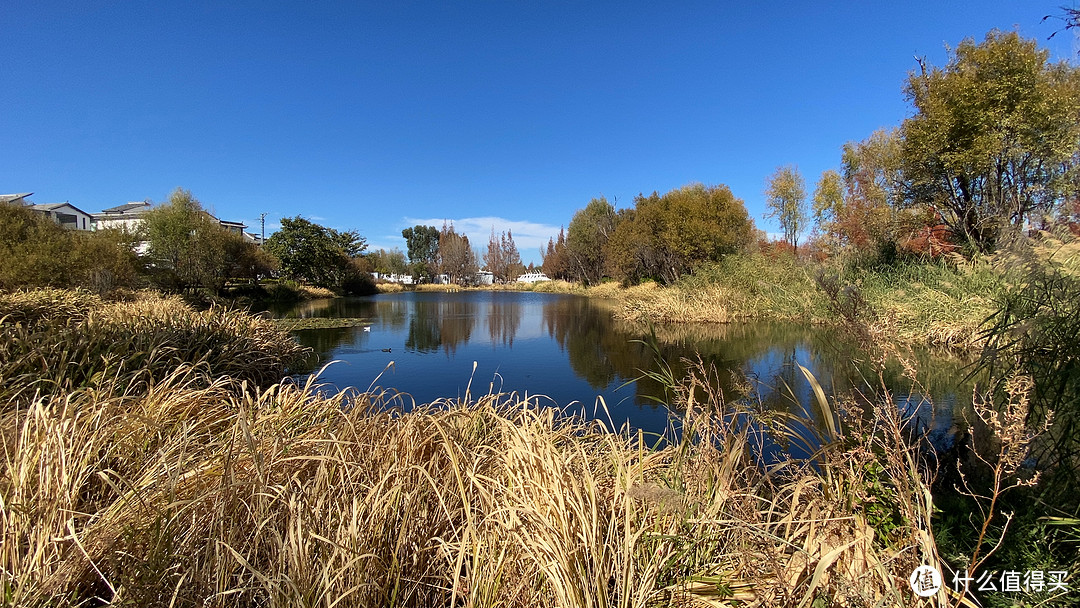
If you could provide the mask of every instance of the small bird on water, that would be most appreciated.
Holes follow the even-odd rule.
[[[384,348],[383,347],[382,352],[392,352],[392,349],[390,348]]]

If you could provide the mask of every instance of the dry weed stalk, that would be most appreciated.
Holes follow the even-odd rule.
[[[992,477],[988,496],[980,494],[973,489],[963,468],[959,467],[961,483],[957,491],[975,500],[981,521],[973,552],[966,566],[966,571],[970,573],[979,571],[989,558],[1002,546],[1014,514],[1009,512],[1003,514],[1004,520],[999,538],[984,554],[983,550],[990,526],[998,516],[997,504],[1003,494],[1014,488],[1036,486],[1040,476],[1039,470],[1025,478],[1019,476],[1033,442],[1051,426],[1053,414],[1048,412],[1042,425],[1036,429],[1030,429],[1027,423],[1033,382],[1030,377],[1016,373],[1004,383],[1007,400],[1000,409],[996,409],[991,401],[976,394],[973,400],[975,413],[987,428],[997,445],[996,455],[988,456],[973,447],[971,451],[975,458],[991,471]],[[960,605],[970,591],[966,585],[956,598],[956,605]]]

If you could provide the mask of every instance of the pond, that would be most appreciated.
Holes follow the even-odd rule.
[[[662,433],[671,422],[668,410],[656,401],[665,397],[665,386],[642,373],[662,369],[655,350],[643,341],[650,330],[613,319],[611,303],[571,295],[522,292],[464,291],[455,293],[407,292],[366,297],[310,301],[271,311],[275,316],[302,319],[349,318],[354,326],[294,330],[295,339],[314,350],[322,363],[335,361],[319,375],[329,390],[381,388],[404,393],[405,405],[493,392],[515,392],[522,396],[539,396],[540,402],[597,417],[617,428],[626,423],[650,433]],[[821,414],[812,401],[812,388],[796,364],[807,367],[828,393],[849,393],[853,388],[875,393],[882,381],[855,363],[867,357],[836,331],[787,323],[757,323],[656,327],[658,352],[677,378],[686,373],[685,359],[714,365],[725,398],[750,400],[758,407],[820,421]],[[972,384],[965,382],[965,361],[918,350],[910,355],[919,370],[919,387],[903,378],[897,365],[890,366],[883,379],[898,404],[919,420],[939,449],[948,448],[962,423],[961,410],[970,409]]]

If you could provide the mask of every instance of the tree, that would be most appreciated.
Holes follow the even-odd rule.
[[[494,281],[506,281],[506,263],[503,258],[503,251],[500,240],[495,231],[494,226],[492,226],[490,237],[486,253],[482,256],[486,269],[493,274]]]
[[[508,282],[513,282],[523,273],[524,267],[521,261],[520,255],[513,238],[512,231],[508,229],[500,240],[501,247],[503,251],[503,258],[506,264],[506,275],[505,280]]]
[[[690,184],[661,196],[655,192],[648,196],[638,195],[633,209],[619,210],[614,231],[606,249],[611,273],[625,282],[634,282],[649,278],[669,283],[704,263],[716,261],[747,246],[753,237],[754,229],[742,200],[735,198],[727,186],[706,187],[702,184]]]
[[[438,265],[440,272],[447,275],[449,282],[461,284],[472,280],[478,270],[476,261],[467,236],[456,232],[452,224],[445,224],[439,234]]]
[[[68,230],[29,208],[18,204],[0,203],[0,261],[0,289],[54,287],[61,288],[84,287],[103,294],[118,288],[134,288],[141,284],[143,265],[133,251],[134,244],[130,235],[112,230],[89,232]]]
[[[779,167],[776,172],[768,178],[766,191],[767,205],[771,211],[765,216],[776,218],[784,233],[786,241],[797,249],[798,243],[798,234],[805,221],[805,200],[806,196],[805,183],[797,168],[793,166]]]
[[[570,222],[566,241],[568,258],[572,277],[587,284],[599,283],[604,275],[606,264],[606,256],[605,247],[615,227],[615,208],[603,197],[589,201],[585,208],[577,211]]]
[[[435,270],[439,247],[439,239],[440,231],[433,226],[424,226],[419,225],[402,230],[402,236],[406,239],[408,256],[414,278],[418,279],[422,278],[430,280]]]
[[[815,222],[820,226],[835,219],[843,214],[845,202],[844,187],[841,175],[836,171],[831,169],[823,172],[815,188],[812,200],[812,209]]]
[[[366,247],[365,240],[354,231],[342,232],[319,225],[301,217],[281,219],[281,228],[267,239],[265,249],[277,257],[280,261],[282,275],[287,278],[329,288],[342,288],[348,281],[355,280],[362,270],[354,261],[354,256],[360,254]]]
[[[570,270],[565,236],[565,232],[561,227],[557,238],[550,238],[548,243],[546,249],[541,251],[542,259],[542,271],[549,277],[553,279],[570,280]]]
[[[940,216],[956,238],[981,251],[991,250],[1006,226],[1022,227],[1033,213],[1050,213],[1076,186],[1070,177],[1075,171],[1080,133],[1080,70],[1065,63],[1049,64],[1047,51],[1039,49],[1035,41],[1022,39],[1016,32],[991,31],[979,45],[969,38],[959,45],[944,68],[928,68],[920,62],[921,70],[909,76],[905,91],[916,112],[901,125],[905,203],[926,208]]]
[[[229,278],[236,279],[256,280],[278,270],[280,266],[278,259],[269,253],[265,249],[245,240],[243,236],[227,231],[223,243],[225,250],[226,274]]]
[[[375,272],[382,274],[405,274],[408,270],[405,254],[399,249],[395,248],[389,251],[381,248],[380,249],[369,253],[366,256]]]
[[[170,196],[167,202],[152,209],[145,215],[141,230],[142,236],[148,243],[147,255],[151,261],[154,279],[160,287],[182,290],[193,287],[201,287],[218,291],[223,288],[229,276],[230,267],[235,260],[230,258],[244,250],[239,246],[230,246],[231,237],[235,237],[204,209],[199,201],[187,190],[178,187]]]
[[[497,236],[493,226],[487,250],[483,257],[484,262],[488,270],[493,273],[495,280],[502,282],[512,282],[519,276],[523,267],[521,263],[519,252],[513,239],[512,231],[504,231]]]

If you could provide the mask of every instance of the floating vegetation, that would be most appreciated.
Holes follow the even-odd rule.
[[[292,331],[310,329],[327,329],[369,326],[371,320],[363,318],[344,318],[313,317],[309,318],[282,318],[272,319],[278,328],[287,331]]]

